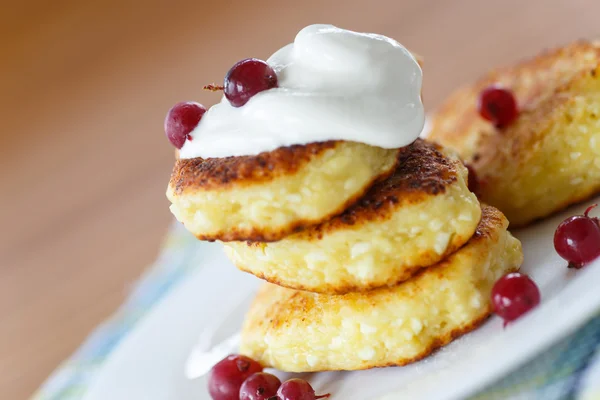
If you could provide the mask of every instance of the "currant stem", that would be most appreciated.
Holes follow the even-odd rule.
[[[329,398],[331,394],[327,393],[327,394],[315,396],[315,399],[328,398]]]
[[[203,87],[204,90],[208,90],[214,92],[219,91],[223,91],[225,86],[213,84],[208,84]]]
[[[598,206],[598,204],[594,204],[590,206],[585,210],[584,215],[584,216],[589,217],[589,215],[588,215],[591,210]]]
[[[570,269],[579,269],[583,268],[583,264],[579,263],[577,263],[569,262],[568,267]]]

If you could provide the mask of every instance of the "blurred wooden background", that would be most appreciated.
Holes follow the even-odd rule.
[[[265,58],[285,43],[289,43],[300,28],[311,23],[331,23],[354,30],[372,31],[392,36],[425,58],[425,98],[428,109],[435,107],[453,88],[471,80],[490,67],[508,63],[551,46],[577,39],[597,37],[600,2],[593,0],[507,0],[503,1],[467,0],[302,0],[207,1],[125,0],[85,1],[72,0],[3,2],[0,13],[0,178],[1,186],[0,295],[0,399],[13,400],[26,399],[61,360],[65,359],[97,324],[110,315],[125,297],[130,286],[155,256],[170,218],[164,193],[174,154],[162,131],[163,114],[178,100],[197,100],[210,106],[219,96],[201,91],[203,84],[220,81],[233,62],[250,56]]]

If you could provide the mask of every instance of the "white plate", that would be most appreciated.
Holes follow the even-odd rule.
[[[380,397],[416,399],[459,399],[471,394],[497,379],[578,328],[600,308],[600,261],[579,271],[567,270],[565,262],[555,254],[552,239],[556,225],[566,217],[583,211],[583,205],[515,234],[524,243],[525,261],[522,271],[532,276],[542,291],[542,303],[537,309],[504,330],[498,317],[492,318],[480,328],[456,341],[423,361],[404,367],[352,372],[335,372],[312,374],[308,376],[318,392],[332,392],[332,399],[361,400]],[[121,343],[105,363],[86,395],[85,400],[209,400],[204,377],[190,382],[183,376],[186,359],[199,336],[214,344],[226,339],[238,330],[246,307],[259,283],[258,279],[238,271],[226,260],[218,244],[201,243],[198,247],[201,268],[171,291],[136,327]]]

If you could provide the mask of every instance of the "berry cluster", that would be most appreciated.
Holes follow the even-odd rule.
[[[226,74],[223,87],[211,85],[205,87],[210,90],[223,90],[225,96],[233,107],[240,107],[244,105],[254,96],[258,93],[278,86],[278,81],[276,73],[265,61],[249,58],[236,63]],[[167,114],[164,124],[165,133],[170,142],[178,149],[182,148],[186,140],[192,140],[191,132],[196,127],[207,110],[200,104],[193,102],[183,102],[175,105]]]
[[[567,218],[557,227],[554,237],[554,246],[557,253],[568,262],[569,268],[579,269],[594,260],[600,257],[600,218],[589,216],[590,211],[598,205],[594,204],[586,209],[583,215],[578,215]],[[510,273],[498,280],[492,289],[492,301],[495,312],[508,323],[518,318],[539,304],[540,300],[540,293],[536,283],[526,275],[519,273]]]
[[[265,372],[259,363],[247,357],[240,355],[230,355],[215,365],[212,369],[208,380],[209,392],[213,400],[314,400],[329,397],[329,394],[317,396],[313,388],[307,381],[300,379],[291,379],[282,383],[276,376]]]

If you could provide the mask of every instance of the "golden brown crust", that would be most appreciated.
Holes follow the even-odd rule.
[[[421,360],[429,356],[441,348],[447,345],[459,337],[468,333],[476,329],[484,323],[491,315],[493,311],[491,305],[482,310],[480,315],[462,326],[454,328],[446,334],[438,337],[433,340],[427,348],[422,351],[417,355],[413,357],[400,360],[372,365],[366,364],[352,369],[354,371],[385,367],[404,366]],[[299,297],[299,301],[294,302],[294,306],[300,307],[301,313],[309,312],[309,308],[305,304],[307,299],[297,294],[293,295]],[[278,329],[285,321],[278,320],[268,321],[273,329]],[[259,292],[255,301],[262,301],[258,296],[265,296],[268,294],[261,295],[262,292],[267,292],[263,290],[269,287],[263,286]],[[274,304],[273,313],[278,315],[277,306],[279,304]],[[512,272],[517,271],[516,267]]]
[[[258,278],[275,285],[290,289],[310,292],[328,295],[342,295],[350,293],[367,293],[385,286],[392,287],[416,276],[425,271],[429,265],[422,265],[406,266],[398,273],[393,276],[393,278],[383,284],[365,281],[360,284],[352,283],[342,280],[335,284],[330,284],[321,288],[317,288],[296,282],[290,284],[285,280],[279,279],[277,275],[271,274],[268,275],[262,272],[251,269],[242,264],[233,262],[239,270],[252,274]],[[446,249],[443,254],[440,255],[430,251],[422,257],[427,258],[440,257],[444,258],[459,250],[460,246],[449,245]],[[261,244],[254,241],[251,245],[255,246]],[[475,234],[471,239],[476,239]]]
[[[267,324],[272,328],[276,328],[310,316],[317,319],[319,315],[318,309],[320,305],[315,301],[316,297],[313,293],[295,290],[287,292],[291,295],[270,305],[274,308],[272,313],[273,317],[268,320],[255,321],[260,325]],[[505,217],[500,211],[493,207],[482,204],[482,217],[475,232],[467,244],[469,246],[475,246],[480,242],[493,240],[499,235],[499,231],[508,225]],[[360,293],[350,293],[332,296],[327,298],[322,295],[318,295],[320,300],[334,303],[341,301],[347,297],[352,298],[359,297],[368,303],[370,298],[376,300],[386,296],[392,296],[396,290],[396,285]],[[432,268],[422,269],[413,276],[413,280],[424,274],[444,278],[445,274],[455,260],[451,257],[441,261]],[[256,296],[255,302],[259,304],[269,303],[272,296],[269,284],[263,286]],[[286,312],[277,312],[277,305],[285,307]],[[413,298],[418,296],[418,292],[411,293]]]
[[[405,269],[405,273],[399,278],[390,283],[388,288],[382,288],[381,285],[373,285],[365,284],[360,286],[343,283],[334,288],[330,288],[325,294],[331,294],[340,295],[356,293],[360,293],[368,297],[370,295],[377,295],[378,290],[394,291],[394,284],[398,284],[409,278],[413,279],[424,273],[437,273],[444,270],[441,268],[433,271],[422,266],[413,266]],[[467,244],[474,245],[478,242],[485,240],[489,240],[497,234],[497,227],[505,225],[506,217],[497,209],[488,205],[482,204],[482,217],[474,233],[469,240]],[[255,271],[248,271],[238,265],[239,269],[253,274],[259,278],[275,285],[291,289],[303,291],[319,293],[319,291],[296,284],[294,286],[288,285],[278,279],[274,276],[266,276]],[[449,262],[445,257],[460,249],[453,248],[449,248],[441,262],[436,264],[436,267],[449,264]],[[302,296],[298,296],[303,304],[294,304],[293,310],[302,310],[307,311],[305,301]],[[261,246],[260,242],[255,242],[250,245],[257,246]]]
[[[385,149],[355,142],[331,141],[280,148],[254,156],[233,157],[218,159],[186,159],[177,161],[167,189],[167,196],[171,202],[171,211],[194,234],[201,240],[241,241],[245,240],[276,241],[305,227],[320,223],[342,212],[359,198],[379,179],[383,179],[393,172],[397,163],[398,149]]]
[[[200,158],[186,159],[178,159],[175,164],[170,182],[175,192],[179,194],[188,189],[196,190],[216,190],[225,189],[234,185],[261,183],[270,181],[278,177],[293,174],[322,152],[335,147],[338,142],[334,141],[330,141],[301,145],[296,145],[279,148],[269,152],[264,152],[254,156],[246,156],[204,159]]]
[[[473,235],[481,216],[480,204],[466,186],[466,170],[454,154],[449,154],[433,143],[420,139],[399,151],[397,168],[390,177],[377,183],[360,199],[340,214],[273,243],[258,241],[231,242],[225,245],[226,254],[238,268],[274,284],[292,289],[328,294],[340,294],[369,291],[376,288],[395,285],[408,279],[421,269],[437,263],[463,246]]]
[[[376,184],[353,206],[339,216],[321,225],[325,230],[336,229],[338,225],[354,225],[360,221],[375,220],[391,213],[396,208],[421,202],[425,196],[433,196],[444,193],[447,187],[456,181],[457,170],[455,165],[441,152],[441,148],[437,144],[427,142],[418,138],[414,143],[401,149],[398,158],[398,167],[390,177]]]
[[[385,219],[395,210],[408,205],[422,202],[428,196],[436,196],[444,193],[447,187],[456,181],[458,172],[455,163],[441,152],[441,147],[436,144],[419,139],[413,143],[399,150],[398,158],[398,166],[390,176],[384,176],[365,193],[361,194],[356,202],[348,202],[348,205],[354,203],[342,213],[321,224],[312,227],[304,233],[308,239],[319,239],[328,232],[370,221]],[[250,245],[254,240],[248,241]]]
[[[405,267],[402,272],[394,276],[394,279],[384,284],[367,282],[360,284],[360,285],[341,280],[334,285],[331,284],[322,288],[317,288],[296,282],[289,284],[287,280],[280,279],[277,275],[267,274],[260,271],[256,271],[249,268],[244,265],[234,262],[235,266],[242,271],[253,275],[258,278],[275,285],[290,289],[329,295],[341,295],[349,293],[359,293],[368,292],[386,286],[391,286],[403,282],[416,275],[421,270],[427,267],[421,265]],[[452,254],[458,248],[449,247],[444,256]]]
[[[405,359],[400,361],[362,367],[354,370],[364,370],[383,367],[398,367],[407,365],[421,360],[429,356],[441,348],[447,345],[457,338],[474,330],[483,324],[492,314],[492,307],[488,307],[485,311],[482,312],[481,316],[460,327],[455,328],[443,336],[438,337],[432,342],[428,348],[424,350],[418,355],[409,359]]]

